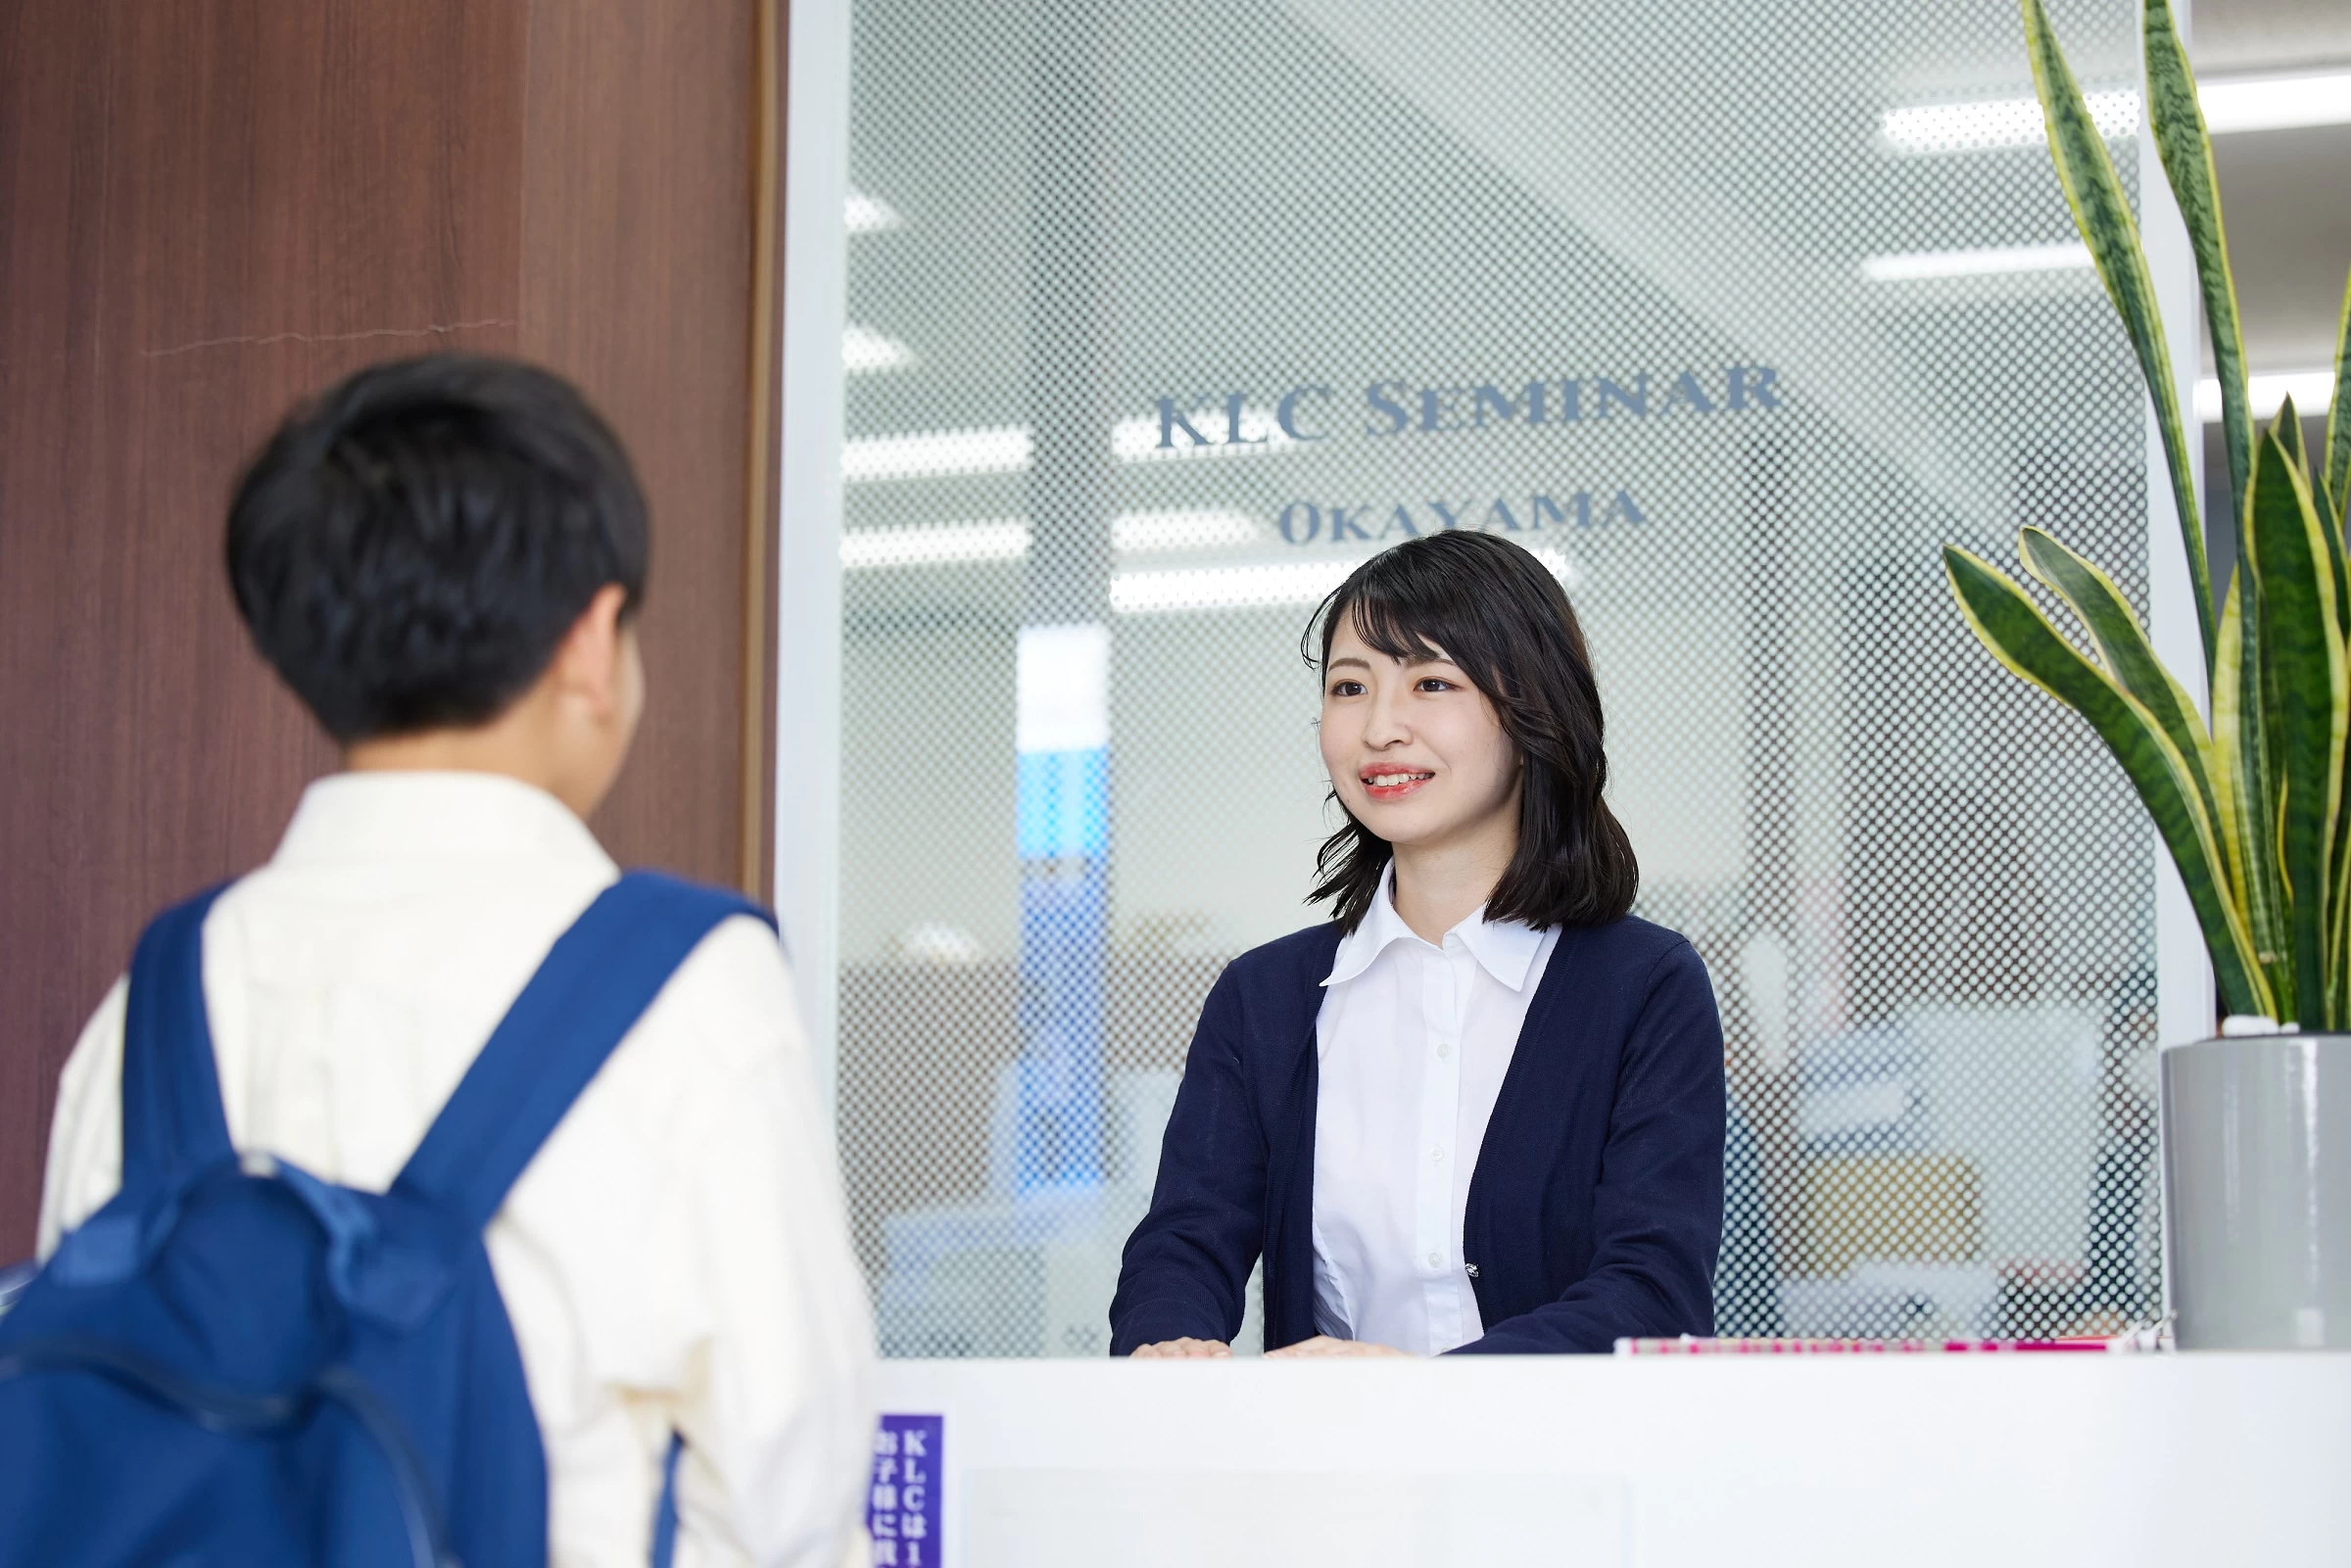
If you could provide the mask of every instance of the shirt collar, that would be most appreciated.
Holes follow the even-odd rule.
[[[1545,932],[1518,921],[1493,922],[1485,921],[1483,906],[1455,928],[1475,958],[1491,976],[1514,992],[1524,989],[1532,964],[1542,947]]]
[[[336,774],[309,784],[272,859],[272,866],[295,867],[362,862],[501,861],[557,861],[616,873],[616,867],[583,822],[552,794],[512,777],[490,773],[385,771]]]
[[[1395,911],[1391,894],[1393,864],[1382,875],[1372,903],[1355,929],[1344,936],[1336,949],[1332,970],[1322,983],[1326,986],[1344,983],[1362,974],[1392,943],[1399,940],[1419,940]]]
[[[1481,905],[1446,934],[1459,936],[1473,958],[1491,976],[1514,992],[1523,989],[1532,965],[1541,948],[1544,932],[1517,921],[1487,922]],[[1399,940],[1422,941],[1396,913],[1392,898],[1393,863],[1381,879],[1372,904],[1356,929],[1342,938],[1323,986],[1342,984],[1362,974],[1391,944]]]

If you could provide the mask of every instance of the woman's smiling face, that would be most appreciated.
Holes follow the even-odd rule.
[[[1321,755],[1339,799],[1363,826],[1393,846],[1429,847],[1502,829],[1515,833],[1519,772],[1517,753],[1488,699],[1445,657],[1401,659],[1369,646],[1347,617],[1335,628],[1323,676],[1319,736]]]

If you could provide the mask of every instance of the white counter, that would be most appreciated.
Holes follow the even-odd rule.
[[[2225,1567],[2351,1564],[2351,1355],[2017,1355],[1455,1359],[1432,1362],[892,1361],[883,1364],[883,1411],[944,1416],[942,1450],[934,1456],[941,1529],[925,1568],[1456,1568],[1492,1564],[1622,1568],[2037,1564]]]

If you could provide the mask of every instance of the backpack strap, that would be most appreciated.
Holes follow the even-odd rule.
[[[220,1095],[203,985],[203,927],[224,883],[167,911],[152,922],[137,943],[129,973],[121,1079],[121,1187],[129,1191],[150,1190],[233,1155]]]
[[[687,957],[717,925],[733,916],[749,915],[774,928],[774,915],[739,895],[646,872],[632,872],[604,891],[556,943],[482,1049],[400,1175],[394,1186],[463,1214],[472,1230],[485,1227],[547,1138]]]

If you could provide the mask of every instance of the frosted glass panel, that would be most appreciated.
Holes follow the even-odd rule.
[[[2119,777],[2082,725],[1994,668],[1946,601],[1935,548],[1946,539],[2004,556],[2020,522],[2049,525],[2144,596],[2143,396],[2031,128],[1977,134],[2032,95],[2013,8],[1876,0],[1674,0],[1643,7],[1537,1],[853,0],[844,561],[840,1125],[851,1201],[890,1354],[1100,1354],[1120,1244],[1141,1211],[1195,1013],[1224,960],[1318,918],[1302,902],[1327,818],[1299,638],[1312,604],[1368,552],[1448,526],[1507,533],[1558,572],[1585,623],[1608,705],[1612,798],[1643,862],[1641,912],[1690,934],[1724,1009],[1735,1110],[1719,1314],[1725,1332],[2047,1334],[2115,1325],[2153,1304],[2151,846]],[[2136,63],[2129,5],[2076,0],[2055,16],[2089,89],[2128,89]],[[2135,167],[2127,103],[2113,148]]]

